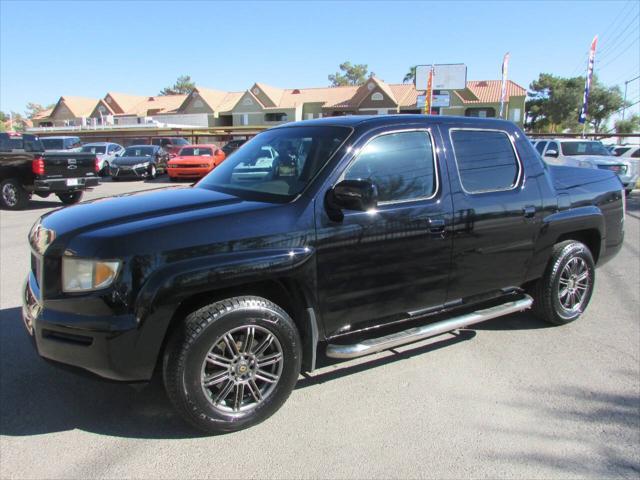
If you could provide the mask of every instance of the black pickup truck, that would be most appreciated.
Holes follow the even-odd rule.
[[[17,210],[25,208],[32,194],[45,198],[54,193],[66,206],[80,201],[84,190],[99,184],[99,178],[96,170],[98,163],[94,154],[79,152],[46,152],[42,143],[37,136],[16,132],[0,133],[0,204],[3,208]]]
[[[80,368],[113,380],[148,381],[156,370],[162,371],[167,393],[178,411],[195,426],[209,432],[233,431],[258,423],[274,413],[289,396],[301,371],[312,371],[318,361],[355,358],[530,308],[543,320],[560,325],[577,319],[586,309],[594,288],[595,268],[610,260],[623,246],[625,205],[623,188],[616,174],[608,171],[546,165],[519,128],[508,121],[396,114],[392,116],[330,118],[280,126],[257,135],[192,188],[171,188],[85,203],[43,216],[29,233],[32,261],[24,294],[23,321],[41,357]]]

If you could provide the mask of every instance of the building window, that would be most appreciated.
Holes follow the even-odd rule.
[[[314,114],[312,113],[307,113],[306,115],[306,119],[309,120],[314,118]]]
[[[520,177],[520,166],[509,138],[505,132],[486,130],[451,130],[451,138],[454,149],[454,156],[457,164],[460,180],[464,190],[469,193],[477,193],[493,191],[509,190],[516,185]]]
[[[276,113],[266,113],[264,119],[265,117],[265,121],[270,122],[283,121],[287,121],[287,114],[285,113],[280,112]]]
[[[521,116],[521,109],[519,108],[511,108],[509,112],[509,117],[511,121],[517,122],[520,120]]]
[[[241,124],[245,126],[249,124],[248,114],[242,114],[241,123]]]
[[[373,94],[372,93],[371,100],[374,101],[383,101],[384,98],[383,97],[382,93],[378,92],[377,92]]]
[[[469,117],[486,118],[490,118],[496,116],[494,108],[467,108],[465,111],[465,116]]]

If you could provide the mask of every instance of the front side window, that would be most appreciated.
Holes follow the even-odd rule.
[[[558,144],[555,142],[550,142],[547,148],[547,151],[551,151],[552,150],[558,153]]]
[[[198,187],[207,188],[239,196],[256,197],[265,201],[288,201],[292,199],[304,189],[344,142],[351,132],[350,128],[329,126],[317,127],[306,127],[278,128],[261,133],[245,144],[198,183]]]
[[[634,158],[640,158],[640,148],[638,149],[636,149],[634,153],[631,154],[631,157]]]
[[[368,179],[377,187],[379,202],[404,201],[431,197],[435,192],[437,187],[433,153],[430,135],[424,131],[411,131],[386,134],[373,139],[362,150],[354,162],[350,165],[345,173],[344,178],[348,180],[355,179]]]
[[[563,155],[568,156],[584,155],[607,156],[611,156],[610,152],[606,148],[602,143],[595,141],[576,141],[572,142],[563,142],[561,143]]]
[[[542,155],[544,151],[545,145],[546,147],[547,142],[541,141],[537,143],[535,147],[539,154]]]
[[[616,147],[613,152],[615,156],[621,156],[625,153],[630,150],[631,147]]]
[[[512,189],[518,182],[520,174],[520,167],[511,142],[506,132],[485,130],[451,130],[451,138],[461,183],[465,191],[469,193],[477,193]]]

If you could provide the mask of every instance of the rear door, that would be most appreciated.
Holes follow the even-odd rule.
[[[454,210],[454,232],[452,266],[450,285],[447,301],[454,302],[477,295],[494,294],[503,289],[522,285],[531,258],[542,215],[542,202],[536,178],[528,179],[516,148],[516,138],[524,145],[520,134],[515,130],[478,129],[470,125],[469,128],[451,128],[443,135],[447,144],[447,161],[452,174],[451,182]]]
[[[365,212],[344,210],[343,221],[332,221],[327,214],[321,197],[316,202],[318,290],[322,318],[327,336],[333,336],[372,326],[413,318],[429,309],[444,304],[448,279],[452,242],[444,227],[451,222],[451,206],[446,169],[438,165],[437,133],[429,129],[399,130],[386,128],[369,134],[355,145],[349,163],[331,179],[332,185],[344,179],[368,178],[378,187],[379,203],[377,210]]]

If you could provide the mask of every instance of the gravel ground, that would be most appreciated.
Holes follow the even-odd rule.
[[[20,321],[21,286],[30,265],[26,236],[36,217],[60,205],[57,201],[37,200],[24,212],[0,212],[0,478],[8,478],[416,478],[569,478],[640,478],[640,195],[637,190],[629,200],[625,247],[615,259],[597,271],[596,291],[587,313],[577,322],[563,327],[549,327],[525,313],[494,320],[465,331],[363,359],[327,366],[301,379],[285,406],[269,420],[252,429],[224,436],[204,437],[189,429],[172,411],[159,383],[133,387],[79,376],[52,367],[36,356]],[[147,183],[104,183],[86,198],[168,186],[166,179]]]

